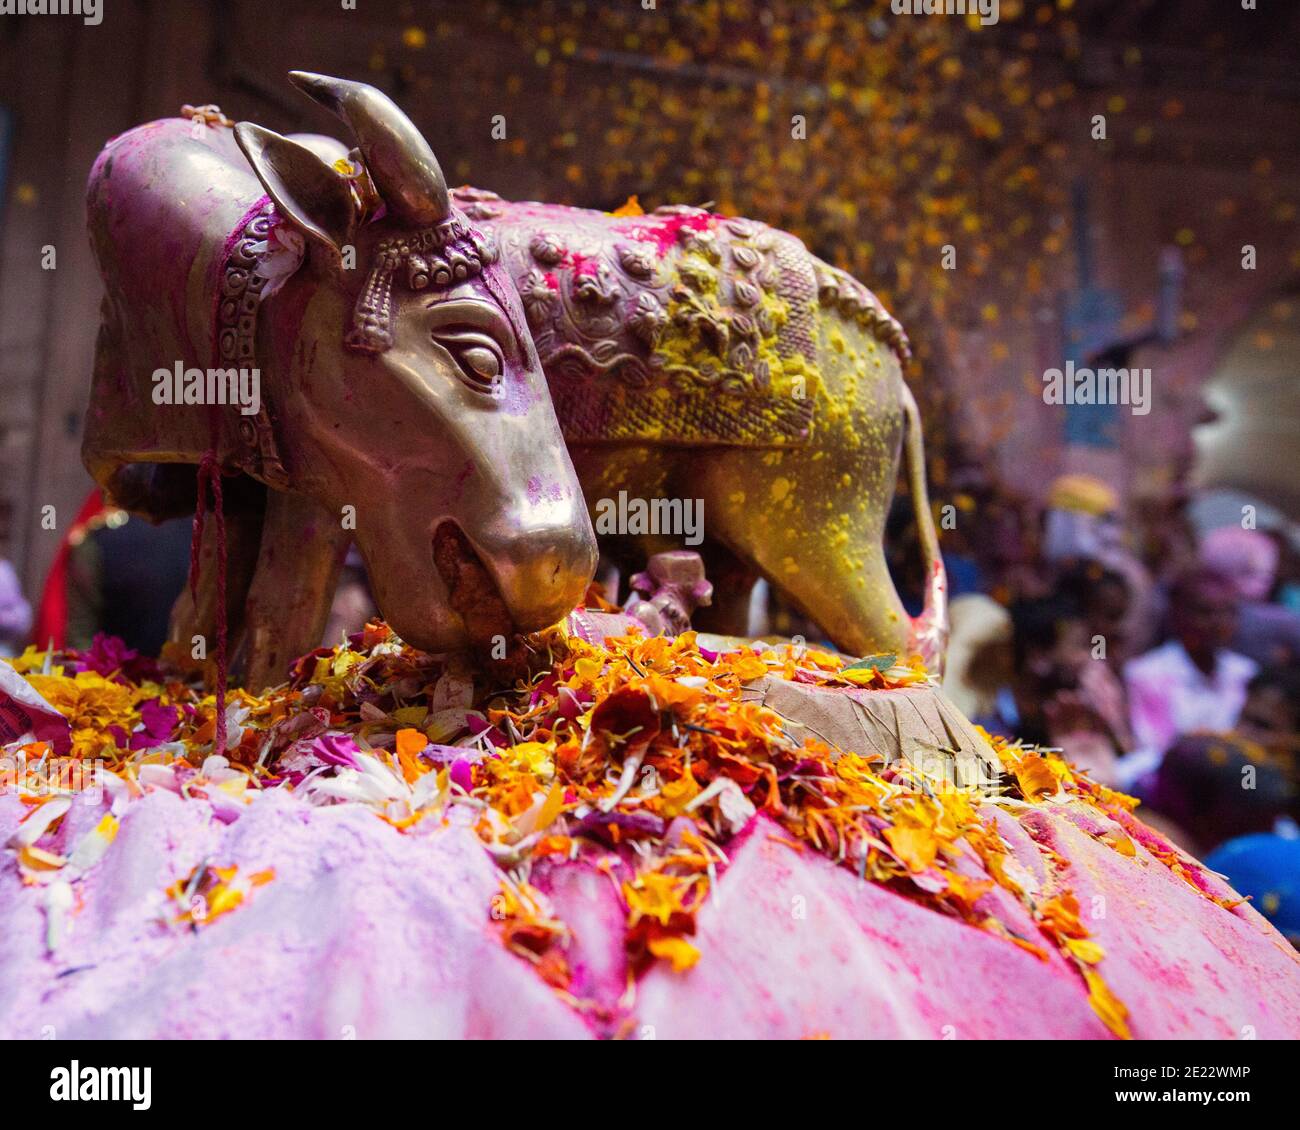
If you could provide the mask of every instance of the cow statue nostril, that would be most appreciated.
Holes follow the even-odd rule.
[[[451,521],[443,521],[436,529],[433,540],[433,554],[435,567],[447,587],[449,605],[463,620],[471,646],[477,651],[490,652],[494,646],[514,635],[514,624],[509,610],[495,582],[459,526]]]

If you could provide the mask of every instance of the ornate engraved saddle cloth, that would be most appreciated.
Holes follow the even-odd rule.
[[[620,215],[531,202],[508,202],[489,192],[465,187],[452,194],[469,219],[492,233],[521,296],[566,439],[572,442],[638,442],[798,447],[809,440],[814,412],[816,333],[819,299],[817,263],[797,238],[750,220],[724,217],[685,206],[664,207],[645,215]]]

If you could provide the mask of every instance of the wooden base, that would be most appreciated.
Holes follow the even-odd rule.
[[[769,675],[746,687],[745,701],[759,701],[782,716],[794,738],[815,737],[840,750],[883,756],[888,763],[903,757],[936,781],[988,793],[996,791],[1002,764],[988,742],[938,687],[920,686],[889,690],[873,690],[794,683]]]

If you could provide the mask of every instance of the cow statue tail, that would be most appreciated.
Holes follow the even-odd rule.
[[[946,573],[939,548],[938,537],[928,495],[920,414],[912,392],[905,382],[901,382],[905,421],[904,455],[909,488],[919,535],[919,541],[927,572],[923,609],[918,616],[910,618],[909,650],[922,657],[928,670],[936,676],[942,676],[949,632]]]

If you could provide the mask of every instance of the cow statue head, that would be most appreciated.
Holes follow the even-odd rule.
[[[452,207],[439,165],[421,133],[387,96],[367,84],[293,71],[293,83],[341,118],[356,144],[352,150],[323,138],[290,139],[247,122],[236,126],[235,139],[275,206],[279,221],[299,233],[307,249],[304,262],[268,305],[272,326],[258,332],[274,384],[282,460],[292,490],[309,495],[336,513],[352,516],[379,609],[397,633],[416,647],[441,651],[475,641],[474,603],[505,609],[513,630],[530,631],[553,623],[581,601],[597,562],[595,538],[516,291],[498,260],[497,248]]]

